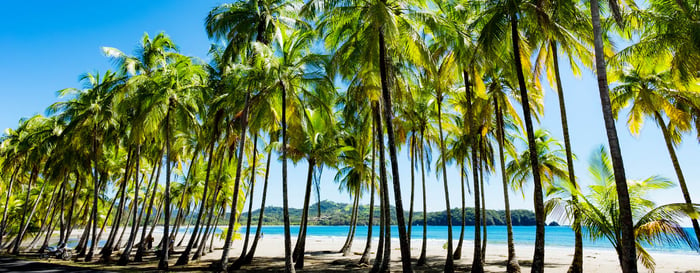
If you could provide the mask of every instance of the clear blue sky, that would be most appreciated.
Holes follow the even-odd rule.
[[[203,21],[209,10],[222,2],[216,1],[135,1],[129,0],[116,3],[97,1],[48,1],[30,2],[12,1],[5,3],[0,11],[0,98],[0,128],[15,127],[20,118],[44,112],[46,107],[57,100],[56,91],[68,87],[80,87],[77,80],[80,73],[110,70],[111,66],[100,50],[100,46],[112,46],[131,53],[145,31],[153,35],[163,30],[178,44],[183,54],[205,58],[210,43],[204,31]],[[579,180],[585,185],[589,180],[586,162],[594,149],[606,141],[596,82],[592,71],[584,71],[581,79],[574,78],[567,66],[562,72],[570,123],[571,137],[574,152],[579,158],[575,165]],[[624,115],[618,129],[628,178],[643,178],[657,174],[676,180],[660,131],[653,123],[646,123],[639,138],[632,137],[626,128]],[[693,136],[687,136],[677,152],[694,199],[700,200],[698,181],[700,173],[699,145]],[[562,139],[556,94],[547,87],[545,103],[545,116],[539,126],[548,129],[558,139]],[[307,165],[303,162],[290,170],[292,184],[290,198],[291,207],[301,207]],[[428,178],[428,211],[445,210],[442,184],[432,172]],[[326,168],[322,180],[322,198],[342,202],[352,202],[347,193],[338,193],[336,184],[331,180],[336,171]],[[496,209],[503,209],[501,178],[495,175],[488,178],[486,207]],[[408,209],[410,182],[407,156],[404,151],[400,156],[401,179],[405,205]],[[281,179],[278,171],[271,173],[269,205],[281,206]],[[452,167],[448,172],[452,206],[458,206],[460,197],[458,171]],[[676,188],[656,193],[652,198],[659,203],[682,202],[680,188]],[[525,198],[518,193],[512,195],[512,207],[532,209],[531,188],[525,188]],[[272,170],[280,170],[280,164],[275,163]],[[473,204],[473,199],[469,196],[466,203]],[[422,205],[416,200],[416,210]],[[369,203],[365,197],[362,202]]]

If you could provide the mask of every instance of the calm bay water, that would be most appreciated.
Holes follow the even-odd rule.
[[[545,229],[545,241],[547,246],[574,247],[574,233],[572,229],[567,226],[552,227],[548,226]],[[346,237],[350,226],[309,226],[307,230],[307,236]],[[517,226],[513,228],[514,240],[516,245],[533,245],[535,240],[535,226]],[[507,239],[506,226],[487,226],[487,238],[489,243],[500,244],[507,244]],[[646,246],[647,250],[658,252],[683,252],[691,254],[696,252],[686,245],[667,245],[662,245]],[[435,240],[447,240],[447,226],[427,226],[427,238]],[[595,241],[588,240],[584,231],[584,247],[589,248],[613,249],[611,245],[605,238]],[[266,235],[283,235],[284,231],[283,226],[262,226],[262,232]],[[358,226],[356,230],[355,239],[365,239],[367,235],[368,226]],[[412,239],[417,240],[422,239],[423,226],[414,226],[412,229]],[[465,227],[465,231],[464,240],[474,240],[474,226],[469,227]],[[453,232],[454,240],[458,240],[461,227],[453,227]],[[392,226],[391,234],[393,238],[398,238],[398,230],[396,226]],[[299,227],[291,226],[291,235],[294,237],[298,234]],[[374,238],[376,238],[379,230],[379,226],[374,226],[373,231]],[[686,231],[694,238],[692,228],[685,228]],[[245,228],[242,228],[240,232],[245,234]],[[255,233],[254,226],[250,232]]]
[[[574,248],[574,232],[570,227],[566,226],[553,227],[548,225],[545,229],[545,241],[547,246],[567,247]],[[309,226],[307,230],[307,236],[332,237],[339,237],[343,240],[349,231],[349,226]],[[533,245],[535,240],[535,226],[515,226],[513,230],[515,245]],[[507,244],[506,226],[487,226],[487,239],[490,244]],[[686,245],[666,245],[645,245],[647,250],[657,252],[668,252],[692,254],[696,252]],[[427,238],[433,240],[447,240],[447,226],[427,226]],[[611,244],[605,239],[594,241],[589,240],[584,231],[584,248],[612,249]],[[262,231],[265,236],[284,236],[284,226],[263,226]],[[368,226],[358,226],[355,235],[355,239],[366,239]],[[422,239],[423,226],[413,226],[412,231],[412,239],[417,240]],[[465,230],[464,240],[474,240],[474,226],[467,226]],[[454,240],[457,240],[460,232],[460,227],[456,225],[453,229]],[[294,239],[299,231],[299,226],[291,226],[291,233]],[[398,230],[396,226],[392,226],[391,234],[393,238],[398,238]],[[373,236],[376,240],[379,230],[379,226],[373,226]],[[695,238],[691,227],[684,230],[693,238]],[[77,244],[77,240],[69,240],[69,246],[73,247]],[[157,227],[155,233],[162,234],[162,227]],[[221,233],[224,227],[217,227],[216,233]],[[239,230],[240,234],[245,235],[245,227]],[[251,239],[255,232],[255,226],[251,230]],[[185,228],[181,227],[179,233],[185,232]],[[105,240],[101,240],[98,245],[103,245]],[[191,226],[187,232],[192,232]]]

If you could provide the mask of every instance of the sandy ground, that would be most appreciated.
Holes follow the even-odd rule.
[[[304,270],[299,272],[366,272],[369,268],[357,265],[365,244],[364,238],[356,238],[352,246],[352,255],[344,256],[338,252],[346,238],[334,237],[308,236],[307,241]],[[278,272],[283,269],[284,260],[283,235],[266,235],[260,241],[252,264],[242,267],[239,272]],[[655,272],[673,272],[700,273],[700,254],[652,253],[657,263]],[[613,250],[601,249],[584,249],[584,272],[621,272],[616,254]],[[189,272],[194,271],[206,272],[211,271],[210,265],[221,258],[223,242],[216,237],[214,245],[214,251],[205,255],[198,261],[193,261],[190,265],[183,267],[172,266],[187,242],[176,249],[171,259],[171,271]],[[97,263],[48,261],[53,263],[68,264],[103,270],[135,272],[154,271],[157,264],[155,255],[146,257],[147,261],[142,263],[132,263],[126,267]],[[545,272],[566,272],[572,259],[573,249],[560,247],[546,247]],[[446,251],[443,247],[444,240],[428,240],[427,247],[428,265],[414,268],[414,272],[442,272]],[[507,255],[507,245],[491,243],[487,245],[485,268],[486,272],[505,272],[505,262]],[[470,270],[473,253],[472,241],[465,241],[462,252],[462,259],[454,261],[457,271],[466,273]],[[516,245],[517,256],[523,272],[529,272],[533,249],[532,245]],[[396,239],[391,241],[392,255],[391,269],[395,272],[401,272],[399,243]],[[230,253],[232,262],[240,255],[243,240],[236,240]],[[411,253],[415,261],[420,254],[421,240],[413,240],[411,244]],[[648,272],[640,263],[639,272]],[[71,238],[79,235],[80,230],[76,230]],[[376,238],[372,243],[373,251],[377,244]],[[179,242],[182,234],[174,242]],[[127,237],[125,233],[124,245]]]

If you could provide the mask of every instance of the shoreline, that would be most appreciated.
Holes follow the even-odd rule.
[[[308,235],[306,240],[305,263],[308,272],[323,272],[327,270],[337,272],[366,272],[368,268],[356,265],[365,248],[366,236],[354,238],[349,257],[338,253],[346,237],[340,236]],[[251,265],[244,266],[241,270],[256,272],[273,272],[282,268],[284,264],[284,236],[280,234],[267,234],[259,240],[254,260]],[[700,272],[700,255],[689,253],[665,253],[651,252],[656,262],[656,272]],[[584,247],[584,272],[621,272],[616,252],[612,249],[603,249]],[[545,255],[546,272],[566,273],[571,262],[574,249],[569,247],[547,245]],[[426,242],[426,255],[428,259],[428,265],[415,268],[415,272],[441,272],[447,252],[443,247],[445,240],[428,238]],[[488,241],[486,251],[484,269],[488,272],[504,272],[508,251],[506,244]],[[206,251],[199,261],[193,261],[190,266],[205,267],[219,260],[222,254],[223,240],[215,235],[213,252]],[[515,243],[516,256],[521,266],[521,272],[529,272],[534,246],[520,243]],[[454,261],[459,271],[466,271],[470,268],[473,255],[473,241],[464,239],[461,259]],[[397,272],[401,272],[399,238],[391,238],[391,270]],[[68,265],[77,264],[101,269],[118,270],[122,269],[133,270],[133,268],[114,267],[100,263],[69,262]],[[235,260],[242,252],[243,238],[233,241],[230,256],[231,261]],[[411,244],[411,258],[417,260],[421,251],[422,239],[412,239]],[[153,269],[158,263],[152,260],[146,263],[134,264],[148,270]],[[372,241],[371,256],[373,261],[378,239],[375,235]],[[70,238],[79,237],[83,229],[76,229]],[[155,230],[154,239],[158,242],[162,234]],[[175,248],[176,253],[184,250],[184,245]],[[179,241],[184,236],[181,231],[175,241]],[[171,260],[171,266],[179,255],[175,254]],[[640,263],[640,272],[647,271]],[[294,233],[292,244],[296,242]],[[453,246],[457,247],[457,239]],[[251,242],[254,235],[251,233]]]

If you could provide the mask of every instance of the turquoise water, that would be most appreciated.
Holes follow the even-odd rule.
[[[545,241],[547,246],[574,247],[574,232],[570,227],[566,226],[553,227],[547,226],[545,229]],[[309,226],[307,230],[307,236],[323,236],[346,237],[350,226]],[[535,238],[535,226],[517,226],[513,228],[514,240],[516,245],[533,245]],[[506,226],[487,226],[487,238],[489,243],[500,244],[507,244],[507,239]],[[652,246],[646,245],[647,250],[658,252],[673,252],[677,253],[682,252],[690,254],[697,253],[686,245],[667,245],[656,245]],[[447,226],[427,226],[427,238],[437,240],[447,240]],[[611,244],[605,239],[594,241],[588,240],[584,231],[584,247],[591,248],[612,249]],[[262,232],[266,235],[283,235],[284,230],[282,226],[262,226]],[[365,239],[367,235],[367,226],[358,226],[356,230],[355,239]],[[412,239],[417,240],[422,239],[422,226],[414,226],[412,229]],[[474,226],[469,227],[465,227],[464,240],[473,240],[474,236]],[[454,240],[459,239],[460,227],[453,227],[453,232]],[[398,238],[398,230],[396,226],[392,226],[391,234],[393,238]],[[291,226],[291,233],[294,238],[298,233],[299,227]],[[379,226],[374,226],[373,231],[374,238],[376,238],[379,230]],[[692,228],[685,228],[686,231],[694,238]],[[245,228],[241,228],[241,233],[245,234]],[[255,228],[250,229],[254,236]]]
[[[545,241],[547,246],[568,247],[574,248],[574,232],[569,226],[552,227],[548,226],[545,229]],[[334,237],[346,237],[350,226],[309,226],[307,230],[307,236]],[[514,241],[516,245],[533,245],[535,238],[535,226],[513,226]],[[487,226],[487,239],[490,244],[507,244],[506,226]],[[681,245],[644,245],[647,250],[655,252],[667,252],[693,254],[697,253],[685,244]],[[447,240],[447,226],[427,226],[427,238],[434,240]],[[589,240],[584,231],[584,248],[612,249],[611,244],[605,239],[594,241]],[[283,226],[263,226],[262,231],[265,236],[284,236]],[[357,226],[355,238],[364,240],[367,235],[368,226]],[[413,226],[412,231],[412,239],[417,240],[422,239],[422,226]],[[465,230],[464,240],[472,241],[474,237],[474,226],[467,226]],[[460,226],[453,227],[454,240],[459,239]],[[291,226],[291,235],[295,238],[299,230],[299,226]],[[392,226],[391,234],[393,238],[398,238],[398,230],[396,226]],[[373,238],[377,238],[379,227],[373,226]],[[692,228],[685,228],[686,232],[695,239]],[[77,240],[70,240],[68,245],[72,247],[77,244]],[[155,229],[156,234],[162,232],[161,227]],[[255,234],[255,226],[251,230],[251,238]],[[218,227],[216,232],[221,233],[223,227]],[[246,229],[242,227],[239,233],[244,234]],[[105,240],[101,240],[99,245],[103,245]],[[179,233],[185,232],[184,226]],[[191,226],[187,232],[193,231]]]

